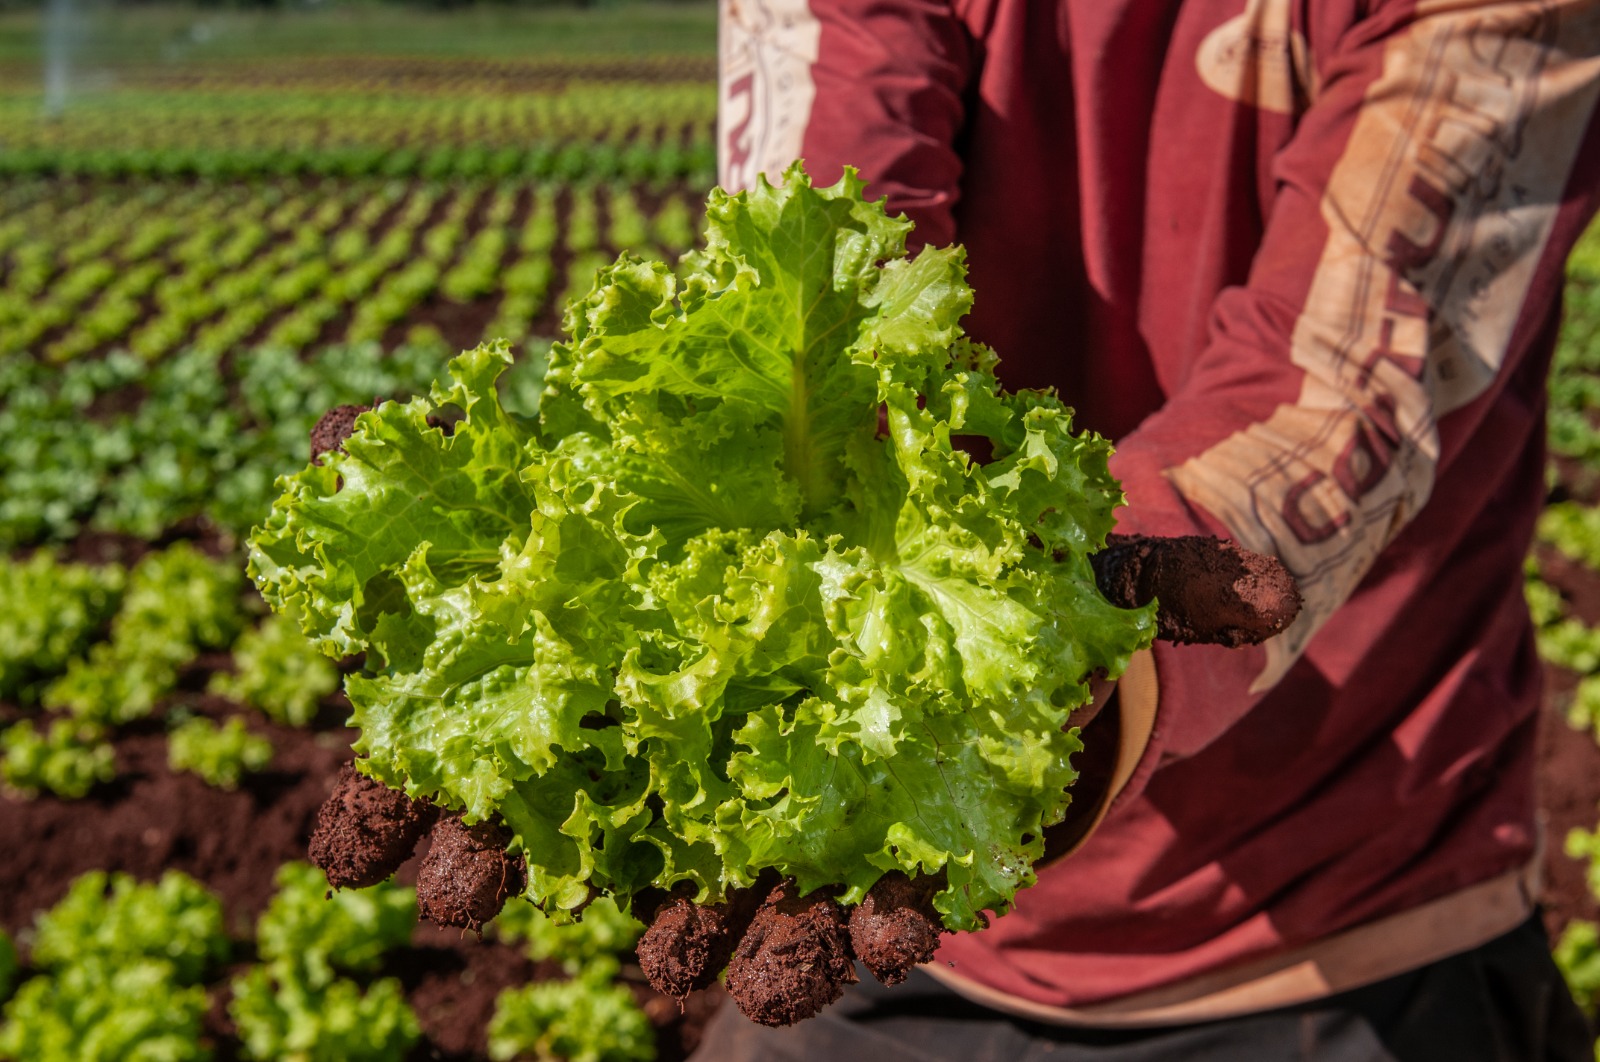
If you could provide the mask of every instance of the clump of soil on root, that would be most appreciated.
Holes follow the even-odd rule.
[[[902,984],[914,967],[932,959],[943,928],[941,918],[931,904],[932,896],[943,887],[942,877],[924,877],[914,880],[899,872],[892,872],[880,879],[851,913],[849,920],[850,939],[855,954],[880,982],[886,985]]]
[[[769,1026],[785,1026],[810,1017],[841,997],[845,985],[856,982],[844,910],[830,897],[819,892],[802,898],[792,880],[773,889],[757,912],[729,962],[726,983],[728,994],[750,1020]]]
[[[352,764],[344,765],[332,794],[319,810],[308,848],[309,859],[323,870],[333,888],[373,886],[387,878],[409,858],[422,835],[437,819],[437,807],[411,798],[357,772]]]
[[[506,850],[512,839],[511,831],[499,823],[486,822],[467,827],[458,815],[442,815],[432,833],[431,846],[420,867],[416,887],[420,915],[438,925],[467,929],[477,933],[502,909],[506,900],[527,888],[526,865],[522,856],[511,856]]]

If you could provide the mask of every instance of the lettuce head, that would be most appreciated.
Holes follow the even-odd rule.
[[[536,418],[507,411],[495,386],[511,357],[502,343],[459,355],[429,396],[363,413],[344,449],[288,478],[268,520],[252,534],[250,570],[267,600],[331,655],[366,652],[366,668],[347,682],[364,770],[385,783],[511,827],[529,863],[531,900],[558,916],[599,890],[623,901],[645,887],[687,887],[708,903],[772,867],[809,889],[836,884],[851,904],[889,869],[947,875],[935,903],[950,928],[974,928],[1030,881],[1045,827],[1063,817],[1079,739],[1064,725],[1097,668],[1115,676],[1153,635],[1152,612],[1114,608],[1097,592],[1087,555],[1103,545],[1122,495],[1107,469],[1108,442],[1071,432],[1071,412],[1051,393],[1002,391],[994,353],[964,337],[959,322],[972,303],[960,247],[904,253],[910,223],[865,200],[856,174],[815,189],[796,165],[781,183],[708,198],[704,248],[672,267],[623,254],[567,312]]]

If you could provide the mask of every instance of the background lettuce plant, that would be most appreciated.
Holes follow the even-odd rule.
[[[226,790],[236,789],[245,774],[264,769],[273,759],[273,746],[268,738],[251,733],[240,718],[232,718],[221,724],[198,715],[183,721],[170,731],[168,763],[174,772],[193,772],[208,784]]]
[[[267,1062],[388,1062],[402,1058],[420,1035],[420,1028],[396,978],[380,978],[366,987],[342,973],[370,973],[380,966],[385,952],[407,944],[417,916],[414,890],[385,883],[368,889],[331,893],[323,872],[307,863],[286,863],[277,873],[278,891],[257,924],[257,952],[263,961],[233,981],[229,1013],[238,1027],[246,1057]]]
[[[170,870],[157,883],[143,884],[126,875],[96,872],[79,876],[63,899],[37,919],[29,960],[40,973],[24,982],[6,1006],[0,1030],[0,1058],[20,1062],[199,1062],[212,1056],[200,1033],[208,998],[201,983],[230,951],[219,900],[196,881]]]

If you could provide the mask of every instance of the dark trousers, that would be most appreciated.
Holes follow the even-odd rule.
[[[751,1024],[730,1003],[719,1010],[691,1062],[901,1062],[1299,1062],[1596,1062],[1593,1037],[1552,960],[1538,918],[1478,948],[1376,984],[1298,1006],[1205,1023],[1140,1030],[1097,1030],[1062,1027],[1013,1018],[968,1001],[920,971],[896,989],[884,988],[868,976],[820,1016],[781,1030]]]

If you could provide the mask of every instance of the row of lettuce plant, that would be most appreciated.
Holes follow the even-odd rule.
[[[213,1057],[215,1045],[203,1026],[210,1004],[206,986],[241,949],[225,933],[222,904],[206,887],[178,871],[168,871],[158,882],[145,884],[125,875],[94,871],[77,878],[61,901],[41,915],[24,938],[29,972],[5,1006],[0,1031],[0,1058],[20,1062],[124,1062],[135,1059],[198,1062]],[[227,1011],[237,1029],[243,1057],[268,1062],[385,1062],[401,1059],[418,1037],[418,1024],[394,978],[371,978],[386,953],[407,943],[417,916],[413,891],[390,885],[324,899],[328,883],[314,867],[291,863],[279,869],[277,893],[257,923],[253,950],[259,961],[231,981]],[[16,978],[16,951],[8,948]]]
[[[87,529],[153,539],[179,522],[201,518],[232,535],[248,529],[267,510],[274,478],[305,463],[307,432],[324,410],[342,403],[371,401],[375,395],[403,397],[424,386],[436,374],[443,352],[432,346],[403,346],[387,354],[369,344],[327,348],[306,360],[285,349],[265,348],[225,361],[215,352],[191,349],[151,366],[126,353],[56,368],[30,358],[0,359],[0,475],[7,486],[0,500],[0,546],[9,550],[41,541],[71,539]]]
[[[398,1062],[416,1045],[422,1030],[397,978],[381,975],[387,958],[408,945],[418,918],[414,889],[391,884],[331,893],[320,869],[293,861],[278,868],[275,895],[255,924],[252,950],[228,937],[220,898],[189,876],[171,869],[156,882],[142,883],[125,874],[95,871],[80,876],[23,936],[25,967],[10,938],[0,933],[0,1058],[12,1062],[204,1062],[216,1054],[216,1038],[205,1030],[211,983],[229,961],[253,954],[254,961],[227,982],[225,1010],[237,1030],[240,1056],[262,1062]],[[493,925],[499,939],[524,946],[532,960],[560,960],[560,976],[501,992],[488,1031],[491,1058],[569,1059],[573,1062],[647,1062],[656,1055],[653,1029],[631,990],[616,980],[642,926],[601,900],[576,924],[556,927],[527,904],[515,903]]]
[[[35,353],[52,362],[65,362],[121,345],[154,362],[188,345],[222,354],[246,345],[271,345],[303,350],[334,341],[381,341],[415,318],[425,302],[470,306],[499,300],[490,335],[519,341],[563,294],[587,289],[596,269],[623,247],[645,247],[670,257],[694,245],[688,193],[680,189],[648,201],[630,184],[527,184],[511,181],[423,182],[327,180],[292,188],[206,184],[162,196],[130,195],[118,184],[80,202],[70,198],[54,209],[25,206],[22,220],[0,225],[0,356]]]
[[[209,558],[184,541],[165,550],[152,552],[131,567],[68,563],[41,549],[25,560],[0,558],[0,699],[19,709],[22,716],[0,732],[0,781],[11,794],[26,797],[46,791],[68,798],[80,797],[115,775],[111,739],[116,728],[165,710],[170,724],[169,761],[174,771],[192,771],[219,788],[235,788],[245,772],[265,768],[273,756],[271,744],[236,717],[221,725],[172,707],[180,704],[179,677],[203,650],[233,650],[234,669],[213,673],[208,691],[250,706],[276,722],[305,726],[338,683],[335,668],[288,625],[269,618],[255,628],[237,563]]]
[[[152,151],[264,153],[278,151],[305,153],[392,151],[418,147],[494,150],[544,145],[557,150],[568,145],[603,145],[620,149],[686,147],[709,142],[715,117],[715,89],[710,75],[694,83],[666,81],[649,84],[574,79],[524,83],[511,93],[472,81],[451,86],[423,85],[407,71],[400,71],[380,90],[354,83],[335,68],[300,73],[292,86],[250,84],[250,70],[216,83],[210,92],[140,84],[136,71],[111,94],[85,89],[67,112],[42,121],[38,97],[29,91],[0,94],[0,132],[11,147],[25,151],[74,153],[114,144]]]
[[[0,554],[0,700],[22,711],[0,735],[0,778],[14,793],[81,797],[114,774],[113,730],[163,709],[174,727],[171,764],[221,786],[236,785],[243,772],[264,767],[271,753],[239,724],[185,719],[176,690],[180,675],[202,651],[231,651],[233,666],[211,676],[209,691],[256,709],[279,724],[306,725],[338,683],[333,664],[313,651],[293,624],[271,617],[257,624],[236,557],[212,559],[182,540],[131,565],[71,563],[44,547],[26,557]],[[404,396],[433,375],[441,356],[432,348],[404,348],[387,357],[369,347],[329,350],[305,362],[282,350],[257,351],[230,381],[212,356],[194,353],[149,368],[131,357],[76,363],[55,371],[33,362],[6,363],[6,405],[0,408],[0,469],[9,485],[0,505],[0,535],[11,549],[96,528],[153,540],[181,520],[197,520],[224,532],[241,531],[262,518],[275,476],[304,465],[307,430],[325,408],[378,395]],[[511,408],[533,408],[541,382],[541,361],[535,355],[506,384]],[[91,412],[101,401],[136,383],[146,394],[137,409],[98,420]],[[240,408],[224,404],[230,387],[238,388]]]
[[[682,180],[707,187],[715,176],[715,151],[711,141],[698,141],[690,145],[632,146],[575,143],[526,147],[359,147],[299,148],[289,146],[259,149],[85,147],[69,149],[26,148],[0,153],[0,177],[240,180],[261,177],[368,177],[442,179],[455,178],[664,181]]]

